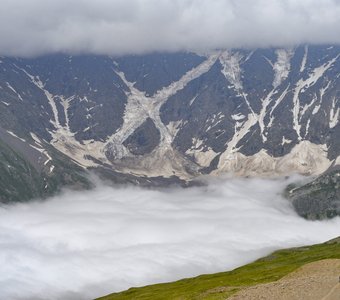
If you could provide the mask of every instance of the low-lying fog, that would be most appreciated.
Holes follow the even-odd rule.
[[[45,202],[36,202],[0,208],[0,293],[2,299],[87,299],[136,286],[178,279],[190,276],[227,270],[244,264],[269,253],[274,249],[322,242],[340,235],[340,218],[321,222],[307,221],[297,216],[288,202],[279,195],[287,181],[250,179],[227,179],[210,183],[208,187],[157,191],[128,187],[119,189],[100,185],[91,192],[66,192]]]

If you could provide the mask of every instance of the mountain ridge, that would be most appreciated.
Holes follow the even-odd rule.
[[[30,148],[39,148],[41,155],[51,158],[46,164],[53,174],[54,166],[53,156],[40,145],[50,145],[83,169],[111,169],[113,173],[140,178],[168,178],[171,183],[175,177],[180,181],[191,181],[203,174],[215,175],[229,173],[239,176],[284,176],[295,172],[307,175],[320,175],[333,164],[339,162],[340,142],[339,116],[340,66],[340,47],[332,45],[324,46],[306,45],[288,49],[218,50],[206,54],[180,53],[137,55],[123,57],[51,55],[32,59],[0,58],[0,125],[3,130],[28,143]]]

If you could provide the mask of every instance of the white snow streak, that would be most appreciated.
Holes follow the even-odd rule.
[[[238,121],[238,120],[242,120],[246,117],[242,114],[238,113],[239,114],[235,114],[231,116],[232,119]]]
[[[54,100],[54,96],[46,90],[44,85],[40,79],[39,76],[34,76],[30,74],[24,69],[17,67],[17,68],[21,70],[29,77],[31,82],[37,87],[44,92],[45,95],[48,100],[49,103],[52,110],[54,120],[50,120],[51,124],[57,129],[61,128],[63,126],[61,126],[59,121],[58,112],[55,101]]]
[[[61,102],[61,103],[63,107],[65,118],[65,126],[67,131],[71,132],[69,125],[69,118],[68,111],[70,104],[70,103],[75,97],[76,96],[72,96],[66,99],[62,96],[57,96],[60,98]]]
[[[7,130],[7,134],[8,133],[14,137],[24,142],[26,142],[26,140],[22,138],[21,138],[15,134],[11,131]]]
[[[261,132],[261,136],[264,143],[267,141],[265,130],[266,126],[265,127],[264,119],[267,114],[267,108],[271,102],[271,98],[275,93],[276,88],[288,77],[290,69],[290,60],[293,54],[293,51],[289,49],[288,50],[284,49],[280,49],[276,51],[277,57],[277,61],[272,65],[274,72],[273,88],[263,100],[262,98],[262,107],[258,119],[259,124]],[[268,126],[270,128],[274,119],[272,116],[273,111],[286,95],[288,88],[288,86],[278,99],[272,108],[270,114],[270,120]]]
[[[288,77],[290,69],[290,60],[294,52],[292,50],[288,49],[278,49],[280,50],[276,50],[277,60],[273,66],[274,74],[275,72],[274,77],[273,85],[274,89],[276,88]]]
[[[308,119],[306,127],[305,135],[305,139],[308,135],[310,125],[310,121],[312,120]]]
[[[194,102],[198,96],[197,94],[196,96],[191,99],[189,103],[189,106],[191,106]]]
[[[339,115],[340,109],[338,106],[336,109],[337,102],[338,104],[338,99],[334,99],[336,98],[334,96],[332,103],[332,107],[330,112],[330,116],[329,127],[332,128],[333,128],[338,124],[339,120]]]
[[[308,53],[308,45],[305,45],[304,50],[304,54],[301,64],[300,68],[300,72],[301,74],[304,70],[306,65]]]
[[[255,125],[258,120],[257,115],[249,114],[247,119],[241,126],[239,130],[238,127],[239,129],[238,123],[235,127],[235,133],[231,140],[228,144],[228,146],[225,152],[227,154],[233,153],[240,149],[236,148],[238,142],[248,133],[251,127]]]
[[[289,87],[289,84],[287,87],[276,101],[270,112],[270,115],[271,117],[274,111],[277,107],[282,101],[286,95],[288,91]],[[268,126],[270,127],[269,124]]]
[[[14,92],[21,101],[23,101],[23,99],[19,93],[7,82],[6,83],[7,87],[13,92]]]
[[[233,53],[230,51],[226,50],[220,55],[219,60],[223,68],[221,71],[227,80],[231,83],[233,88],[238,92],[239,92],[239,96],[243,97],[251,113],[254,115],[254,112],[247,98],[247,94],[243,92],[242,91],[243,87],[241,77],[241,70],[240,63],[242,59],[242,55],[237,52]]]
[[[301,91],[302,93],[305,89],[310,87],[314,85],[328,69],[329,69],[339,56],[338,54],[338,56],[328,62],[324,64],[319,67],[315,68],[308,78],[305,80],[301,79],[297,82],[296,87],[294,91],[293,102],[294,106],[293,107],[293,127],[297,134],[299,140],[302,140],[301,133],[301,127],[300,120],[302,116],[300,114],[301,109],[300,104],[299,96]]]
[[[229,82],[233,85],[236,90],[238,90],[242,89],[241,74],[240,62],[242,58],[242,56],[238,53],[233,53],[230,51],[224,51],[221,55],[219,59],[219,60],[223,67],[222,72],[222,73]]]
[[[47,150],[43,148],[42,143],[38,137],[33,133],[31,132],[30,134],[34,141],[37,146],[34,146],[30,144],[29,143],[30,147],[31,147],[43,154],[47,158],[44,162],[43,165],[45,166],[52,161],[52,157],[49,154]],[[50,173],[52,173],[54,169],[54,165],[51,165],[50,168]]]
[[[285,144],[289,144],[293,141],[292,140],[286,139],[284,135],[282,138],[282,142],[281,145],[284,146]]]
[[[265,142],[267,141],[267,137],[265,135],[265,128],[264,119],[267,114],[267,108],[271,101],[271,98],[274,92],[274,88],[266,97],[266,98],[262,100],[262,106],[258,119],[259,124],[261,132],[261,134],[263,142]]]
[[[170,85],[160,90],[154,95],[150,97],[143,92],[134,87],[134,83],[132,83],[127,80],[122,72],[116,72],[129,88],[128,101],[125,110],[123,119],[124,119],[122,127],[112,136],[109,139],[108,148],[117,160],[123,158],[121,157],[129,156],[129,152],[122,143],[149,117],[154,121],[155,125],[159,130],[161,135],[161,142],[159,147],[167,149],[171,148],[171,144],[173,138],[168,129],[162,122],[160,118],[160,108],[164,102],[166,102],[168,98],[184,88],[188,83],[210,70],[211,66],[215,63],[219,56],[219,52],[209,56],[207,60],[202,63],[198,66],[187,72],[179,81],[171,83]]]

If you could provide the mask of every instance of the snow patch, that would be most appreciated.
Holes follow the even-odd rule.
[[[26,140],[22,138],[21,138],[11,131],[7,130],[7,134],[8,133],[12,136],[24,142],[26,142]]]
[[[44,85],[40,79],[39,76],[34,76],[30,74],[25,70],[21,68],[18,68],[21,70],[29,77],[31,82],[37,87],[44,92],[45,95],[48,100],[49,103],[52,110],[54,121],[52,120],[50,120],[51,124],[57,129],[59,129],[63,126],[61,126],[59,121],[58,112],[55,101],[54,100],[54,96],[46,90]]]
[[[172,139],[176,136],[181,127],[183,126],[185,122],[179,121],[173,121],[171,122],[167,125],[167,127],[168,131],[172,137]]]
[[[270,115],[271,117],[274,111],[277,107],[282,101],[288,92],[289,86],[289,84],[287,87],[276,101],[270,112]]]
[[[243,57],[240,53],[236,52],[234,53],[231,51],[225,50],[227,51],[222,52],[220,56],[219,55],[219,60],[222,66],[222,70],[221,71],[222,73],[228,81],[232,84],[231,87],[238,91],[238,96],[242,97],[245,101],[251,113],[254,114],[254,112],[247,98],[247,94],[243,92],[242,91],[243,87],[241,77],[242,73],[240,65],[241,61]]]
[[[189,103],[189,106],[191,106],[194,102],[198,96],[197,94],[196,96],[191,99]]]
[[[193,138],[192,141],[192,147],[186,151],[186,154],[192,156],[196,162],[197,163],[202,167],[208,167],[213,159],[218,155],[218,154],[209,147],[205,149],[204,141],[198,138]]]
[[[320,91],[320,104],[322,103],[323,99],[323,97],[326,91],[329,87],[332,81],[328,81],[327,85],[326,86],[321,88]]]
[[[220,55],[219,60],[223,68],[222,69],[222,73],[229,82],[233,85],[236,90],[238,90],[242,89],[241,74],[240,62],[243,57],[237,52],[235,53],[230,52],[232,51],[225,51]]]
[[[67,130],[71,132],[69,125],[69,119],[68,110],[70,106],[70,103],[73,99],[74,101],[75,96],[72,96],[66,99],[62,96],[58,96],[60,100],[61,105],[62,105],[65,117],[65,122],[66,122],[65,126]]]
[[[203,147],[204,145],[204,141],[198,138],[192,138],[192,148],[190,149],[200,150],[202,146]]]
[[[306,125],[305,135],[305,139],[306,138],[309,132],[309,129],[311,120],[309,118]]]
[[[232,138],[229,142],[226,151],[221,155],[227,155],[231,153],[235,152],[239,149],[236,147],[240,140],[249,132],[251,127],[255,125],[258,120],[257,115],[249,114],[247,119],[241,126],[239,130],[238,127],[240,126],[235,126],[235,133]],[[218,168],[222,167],[224,166],[218,166],[220,167]]]
[[[333,59],[324,64],[319,67],[315,68],[313,71],[306,80],[302,79],[298,81],[294,90],[293,101],[294,106],[292,111],[293,115],[293,127],[297,134],[299,140],[302,140],[301,133],[301,127],[300,120],[302,116],[300,114],[301,110],[299,96],[301,91],[302,91],[314,85],[322,76],[333,64],[339,56],[339,55]],[[324,94],[324,90],[322,90],[323,92]]]
[[[189,163],[175,150],[171,146],[173,139],[182,124],[178,123],[173,123],[166,126],[161,122],[159,110],[161,106],[168,98],[182,89],[191,81],[208,71],[218,58],[220,53],[211,54],[203,63],[189,71],[178,81],[172,83],[168,86],[158,91],[151,97],[136,88],[133,83],[128,81],[122,72],[115,71],[129,88],[127,95],[128,99],[123,116],[123,124],[115,133],[104,141],[85,140],[80,143],[74,138],[74,133],[70,132],[68,121],[68,112],[69,104],[74,98],[65,98],[62,96],[53,96],[46,91],[45,92],[49,99],[53,109],[54,97],[58,97],[64,109],[66,120],[66,126],[60,126],[60,122],[56,120],[56,130],[50,132],[53,138],[51,144],[58,150],[70,157],[78,164],[83,167],[88,167],[99,166],[90,158],[92,157],[104,164],[108,164],[113,166],[115,170],[135,175],[156,176],[162,176],[169,177],[175,175],[181,178],[187,178],[188,174],[186,170]],[[161,134],[161,140],[160,144],[152,153],[142,156],[134,157],[122,143],[148,118],[151,118]],[[44,89],[43,84],[28,73],[39,88]],[[198,167],[193,164],[188,167],[195,171]],[[114,158],[112,161],[108,160],[107,154]],[[55,112],[55,119],[58,120],[57,110]],[[90,101],[84,98],[83,101]],[[89,127],[84,129],[89,130]]]
[[[300,72],[301,74],[304,70],[306,65],[308,53],[308,47],[309,46],[305,45],[304,50],[304,54],[301,64],[300,68]]]
[[[41,141],[37,136],[37,135],[31,132],[30,133],[31,137],[32,137],[36,144],[42,147],[42,142]]]
[[[44,163],[45,167],[51,160],[52,162],[52,158],[46,150],[44,152],[43,150],[43,155],[44,153],[47,157],[47,159]]]
[[[332,107],[330,111],[329,127],[332,128],[333,128],[338,124],[339,120],[339,116],[340,108],[338,107],[336,107],[339,100],[334,97],[332,101]]]
[[[340,156],[338,156],[334,162],[335,165],[340,165]]]
[[[316,105],[313,110],[312,113],[314,115],[318,112],[321,106],[320,105]]]
[[[274,92],[274,88],[266,97],[266,98],[262,100],[262,106],[258,119],[259,124],[261,132],[261,136],[264,143],[265,142],[267,141],[267,138],[264,131],[265,131],[265,128],[264,119],[267,114],[267,108],[271,101],[271,98]]]
[[[293,50],[289,49],[278,49],[277,51],[276,49],[277,60],[273,66],[274,73],[274,80],[272,86],[273,84],[274,89],[278,87],[288,76],[290,71],[290,61],[293,54]]]
[[[314,104],[317,99],[315,96],[310,103],[304,105],[301,111],[300,118],[301,120],[301,118]]]
[[[30,146],[31,147],[35,149],[41,153],[47,158],[44,162],[43,165],[45,166],[50,162],[52,161],[52,157],[49,154],[47,150],[43,148],[41,140],[33,133],[31,131],[30,134],[34,141],[37,146],[35,146],[31,144],[29,144]],[[52,164],[50,167],[50,173],[53,172],[54,167]],[[51,170],[52,168],[52,172]]]
[[[231,118],[234,120],[239,121],[237,120],[242,120],[246,117],[242,114],[240,113],[232,115],[231,114]]]
[[[208,71],[220,56],[219,52],[211,55],[202,63],[196,67],[188,71],[181,79],[158,91],[152,96],[148,96],[143,92],[134,87],[134,83],[130,82],[126,79],[125,74],[121,72],[116,72],[129,88],[130,92],[127,93],[128,99],[123,118],[123,124],[115,134],[108,138],[108,141],[105,147],[105,151],[108,151],[113,157],[115,162],[123,158],[128,158],[132,161],[134,165],[130,164],[129,168],[135,168],[134,172],[144,172],[149,169],[148,174],[155,174],[155,159],[161,159],[165,165],[159,167],[159,171],[163,170],[164,174],[157,174],[157,176],[161,175],[169,177],[173,175],[173,170],[183,169],[182,159],[177,157],[181,154],[175,155],[171,145],[173,140],[173,128],[165,126],[161,120],[160,115],[160,107],[166,102],[168,98],[184,88],[190,82]],[[137,162],[133,160],[134,156],[124,147],[123,143],[147,118],[151,118],[161,135],[161,140],[156,150],[142,158]],[[170,166],[171,164],[176,165],[173,169]],[[141,169],[137,169],[139,163]],[[153,170],[150,170],[152,165],[154,166]],[[168,159],[168,163],[164,162]]]
[[[282,138],[282,142],[281,145],[284,146],[285,144],[289,144],[293,141],[292,140],[286,139],[284,135]]]
[[[7,87],[15,94],[16,94],[18,98],[22,101],[23,101],[23,99],[19,93],[7,82],[6,83]]]

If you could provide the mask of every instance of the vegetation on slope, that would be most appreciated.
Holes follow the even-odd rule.
[[[42,170],[38,170],[26,159],[22,155],[0,140],[0,203],[24,202],[36,198],[45,198],[58,192],[63,187],[69,187],[75,189],[91,188],[91,184],[87,178],[84,170],[72,162],[62,154],[49,147],[49,151],[53,156],[53,164],[55,167],[53,173],[49,172],[49,166]]]
[[[285,196],[291,200],[295,209],[299,215],[307,219],[323,219],[332,218],[340,214],[340,169],[338,165],[337,167],[332,169],[316,178],[315,180],[301,186],[298,184],[292,184],[287,187],[285,191]]]
[[[0,140],[0,198],[1,202],[24,201],[41,195],[43,188],[43,181],[34,167]]]
[[[209,275],[203,275],[193,278],[185,279],[174,282],[159,284],[138,288],[132,288],[126,291],[119,293],[115,293],[98,299],[101,300],[115,300],[138,299],[142,300],[151,299],[173,300],[178,299],[208,299],[210,300],[225,299],[240,290],[247,287],[275,281],[290,273],[300,267],[308,263],[324,259],[336,258],[340,259],[340,238],[338,238],[323,244],[289,249],[277,251],[268,256],[249,264],[231,271]]]

